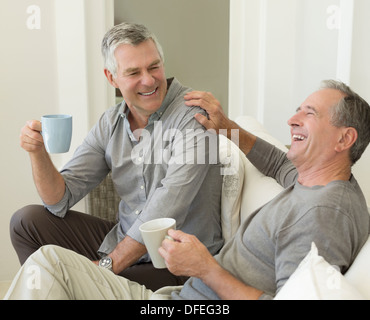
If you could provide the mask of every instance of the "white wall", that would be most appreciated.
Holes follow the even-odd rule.
[[[259,0],[231,0],[230,19],[230,63],[229,86],[229,115],[233,120],[242,114],[254,116],[275,136],[286,144],[290,144],[290,136],[287,121],[309,94],[318,89],[321,81],[325,79],[338,79],[348,84],[369,102],[370,98],[369,84],[370,70],[370,59],[368,55],[370,44],[368,40],[370,27],[368,16],[370,9],[370,2],[366,0]],[[362,188],[370,206],[370,173],[367,167],[370,159],[370,147],[354,169],[354,173]]]
[[[0,219],[0,280],[7,280],[15,273],[19,266],[9,238],[9,221],[12,213],[22,206],[31,203],[40,203],[37,193],[33,185],[28,155],[19,146],[19,139],[20,129],[28,119],[39,119],[42,114],[58,111],[58,104],[55,61],[56,51],[55,47],[54,8],[53,2],[46,0],[36,2],[42,5],[42,22],[40,30],[29,30],[26,25],[27,14],[26,9],[32,3],[24,0],[15,1],[11,0],[3,0],[1,4],[0,17],[1,24],[0,35],[3,44],[0,56],[1,73],[0,78],[0,117],[1,121],[0,134],[2,143],[0,196],[1,210]]]
[[[55,6],[55,24],[56,56],[59,112],[72,114],[74,123],[72,143],[70,153],[54,156],[55,163],[59,167],[71,158],[74,151],[91,127],[99,118],[104,110],[115,103],[114,96],[114,88],[109,85],[103,73],[104,67],[100,49],[101,41],[106,31],[113,25],[114,13],[113,1],[89,0],[54,0]]]
[[[370,102],[370,58],[369,54],[370,50],[370,40],[369,42],[370,26],[369,16],[370,10],[370,1],[366,0],[355,0],[354,9],[353,40],[352,62],[351,69],[351,86],[368,102]],[[354,173],[362,188],[366,198],[369,208],[370,206],[370,171],[369,167],[370,159],[370,146],[369,146],[360,160],[354,167]]]
[[[114,104],[114,90],[109,88],[103,73],[102,61],[100,57],[100,42],[105,32],[113,23],[113,1],[87,0],[2,0],[0,14],[0,37],[2,44],[0,55],[1,72],[0,77],[0,134],[2,138],[0,200],[2,208],[0,215],[0,281],[12,279],[19,268],[19,263],[9,238],[9,222],[12,215],[16,210],[28,204],[41,203],[33,183],[28,154],[19,145],[19,135],[21,129],[28,119],[38,119],[45,113],[71,113],[74,118],[72,148],[68,155],[52,156],[57,168],[65,163],[78,144],[82,141],[88,130],[106,108]],[[34,11],[26,12],[29,5],[36,5],[40,10],[40,28],[31,29],[26,25],[39,27],[32,18]],[[78,209],[85,209],[82,202]]]
[[[319,86],[321,80],[336,77],[337,73],[338,30],[332,30],[327,27],[327,21],[330,16],[327,13],[327,8],[332,5],[339,6],[340,0],[281,0],[277,1],[269,0],[231,0],[230,55],[229,96],[229,116],[234,118],[243,113],[254,116],[268,127],[275,136],[286,144],[290,143],[290,136],[286,121],[305,98],[309,94]]]

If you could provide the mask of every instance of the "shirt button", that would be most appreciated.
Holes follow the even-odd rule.
[[[139,214],[139,210],[136,210],[135,213],[137,216]]]
[[[140,189],[143,190],[144,188],[143,184],[141,187],[140,185]]]

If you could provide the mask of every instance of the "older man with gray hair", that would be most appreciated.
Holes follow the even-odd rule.
[[[167,285],[182,284],[185,278],[173,276],[167,269],[154,269],[138,228],[145,222],[157,218],[170,217],[175,219],[178,228],[199,237],[212,254],[216,254],[223,244],[220,222],[220,209],[222,178],[218,161],[210,161],[210,155],[218,151],[209,149],[205,130],[193,117],[198,112],[204,112],[198,107],[189,108],[185,105],[183,97],[190,89],[181,85],[176,78],[166,79],[163,51],[156,37],[144,25],[121,23],[107,32],[102,42],[102,52],[105,64],[104,72],[110,84],[121,91],[124,101],[106,111],[87,136],[72,158],[60,172],[56,170],[44,146],[40,121],[27,121],[21,132],[21,145],[30,155],[34,180],[44,206],[32,205],[21,209],[13,215],[10,226],[12,242],[22,265],[33,252],[45,245],[54,244],[74,251],[106,267],[115,273],[139,282],[153,289]],[[117,223],[102,220],[70,209],[104,179],[111,172],[114,185],[121,199],[119,206]],[[204,161],[177,161],[195,153],[195,149],[203,153]],[[183,142],[191,139],[191,144]],[[188,140],[187,133],[192,134]]]

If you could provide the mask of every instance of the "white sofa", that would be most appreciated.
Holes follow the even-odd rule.
[[[312,245],[312,249],[283,288],[274,299],[366,299],[370,299],[370,237],[349,270],[344,276],[326,262],[323,258],[318,255],[315,244]],[[240,224],[248,215],[277,195],[283,188],[273,179],[265,176],[254,167],[236,146],[221,137],[220,146],[221,162],[227,164],[226,169],[228,174],[224,178],[222,197],[222,229],[225,240],[230,239],[235,233]],[[282,149],[287,150],[285,146],[269,134],[261,124],[251,117],[244,116],[239,118],[235,121],[242,127]]]

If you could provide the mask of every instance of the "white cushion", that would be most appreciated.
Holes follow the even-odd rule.
[[[369,238],[359,253],[354,262],[345,275],[345,277],[348,281],[350,283],[356,287],[359,291],[366,299],[370,300],[370,241],[370,236]]]
[[[223,172],[224,176],[223,181],[221,203],[221,222],[223,238],[227,241],[235,234],[240,224],[248,215],[280,193],[283,189],[274,179],[267,177],[257,170],[247,159],[237,145],[229,140],[225,136],[220,136],[219,147],[220,162],[224,165]],[[286,147],[269,134],[257,120],[251,117],[244,116],[239,118],[235,121],[243,128],[269,142],[286,151]]]
[[[223,180],[221,200],[221,223],[223,238],[227,241],[235,234],[240,224],[240,211],[242,191],[244,179],[244,155],[238,147],[238,146],[224,136],[220,136],[219,145],[220,162],[223,164],[222,172],[223,176]]]
[[[332,266],[322,257],[318,255],[318,250],[313,242],[311,250],[276,296],[274,300],[361,300],[365,298],[337,269]]]
[[[242,192],[241,209],[241,221],[243,221],[253,212],[260,207],[268,202],[283,190],[283,187],[277,183],[275,179],[266,176],[253,166],[245,156],[243,158],[245,175],[244,180],[244,184]],[[276,146],[277,147],[286,152],[287,148],[279,141],[271,135],[268,132],[255,118],[247,116],[240,116],[235,121],[239,126],[253,134]]]
[[[232,142],[223,136],[220,136],[219,147],[220,162],[224,165],[223,171],[224,175],[223,181],[221,203],[221,222],[223,237],[227,242],[236,232],[241,222],[246,219],[248,215],[269,201],[284,189],[274,179],[267,177],[257,170],[248,160],[235,143]],[[267,141],[273,144],[284,151],[288,151],[285,146],[267,132],[261,124],[257,120],[252,117],[246,116],[241,116],[236,121],[241,127]]]

